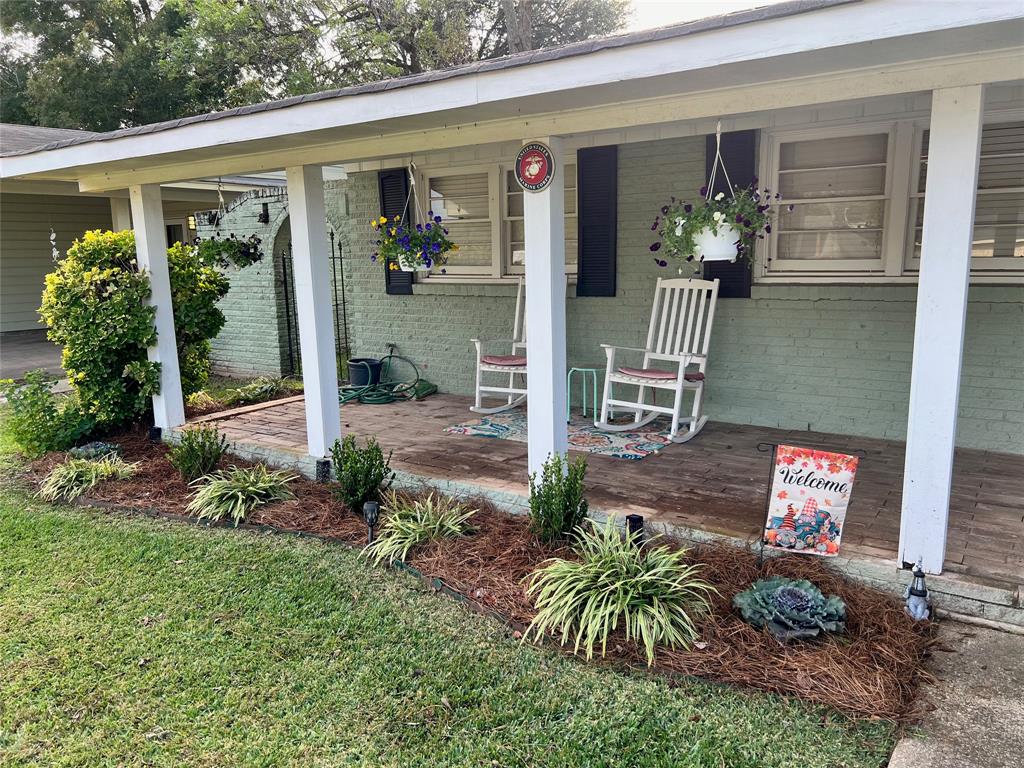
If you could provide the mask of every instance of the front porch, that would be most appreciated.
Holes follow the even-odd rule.
[[[656,527],[666,525],[691,538],[723,538],[756,544],[762,527],[770,455],[757,449],[759,443],[793,442],[798,445],[846,452],[864,450],[846,522],[839,563],[847,569],[895,588],[908,577],[894,568],[899,537],[905,446],[897,441],[711,422],[694,442],[672,445],[637,462],[586,453],[588,497],[594,511],[620,515],[639,513]],[[348,404],[341,409],[342,433],[377,438],[385,450],[394,450],[392,465],[405,483],[422,481],[451,491],[486,495],[508,507],[525,507],[527,443],[444,433],[444,428],[470,419],[470,398],[438,394],[421,402],[410,401],[383,406]],[[943,577],[931,577],[934,587],[972,593],[964,597],[992,604],[987,617],[1006,619],[1007,609],[1019,608],[1019,589],[1024,580],[1024,456],[958,448],[954,466],[948,538]],[[303,398],[296,398],[209,415],[196,420],[215,423],[240,454],[295,466],[312,475],[313,465],[308,453]],[[949,610],[967,610],[959,602],[946,600]]]

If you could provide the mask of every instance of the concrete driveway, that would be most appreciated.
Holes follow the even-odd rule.
[[[63,378],[61,366],[61,351],[59,347],[46,339],[44,330],[9,331],[0,335],[0,378],[21,379],[27,371],[40,368]]]

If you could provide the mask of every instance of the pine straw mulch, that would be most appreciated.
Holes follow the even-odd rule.
[[[854,717],[907,721],[919,714],[914,698],[920,684],[931,678],[922,666],[934,639],[934,624],[910,621],[895,597],[850,581],[828,567],[821,559],[796,555],[760,559],[754,552],[723,545],[703,545],[689,549],[688,560],[704,565],[702,576],[719,590],[710,613],[699,622],[701,640],[688,651],[659,648],[653,670],[670,676],[689,676],[754,688],[829,706]],[[409,564],[427,578],[437,580],[520,629],[534,617],[533,607],[525,592],[525,578],[546,558],[574,556],[569,548],[543,545],[530,533],[527,519],[505,513],[481,500],[466,500],[479,510],[472,520],[474,531],[469,536],[432,542],[411,552]],[[838,594],[848,605],[846,634],[782,645],[771,634],[745,624],[731,606],[733,596],[757,579],[776,575],[810,580],[826,594]],[[87,499],[119,508],[183,515],[191,491],[167,462],[167,446],[151,443],[145,435],[131,434],[116,438],[126,460],[140,462],[132,479],[103,484],[92,491]],[[330,487],[300,477],[291,486],[297,498],[258,509],[246,523],[336,539],[357,547],[365,543],[366,524],[333,498]],[[647,666],[642,651],[620,637],[609,645],[610,660],[633,667]],[[30,479],[39,482],[65,455],[51,454],[29,465]],[[224,460],[224,466],[248,463],[233,458]]]

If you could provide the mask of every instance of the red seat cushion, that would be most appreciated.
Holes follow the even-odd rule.
[[[485,364],[509,367],[518,367],[527,365],[527,357],[520,355],[483,355],[480,360]]]
[[[674,380],[677,376],[676,372],[652,368],[641,368],[621,367],[617,370],[624,375],[640,378],[664,380]],[[700,372],[688,372],[684,374],[684,379],[691,382],[704,381],[705,375]]]

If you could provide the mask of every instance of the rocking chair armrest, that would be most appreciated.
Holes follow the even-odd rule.
[[[649,351],[644,348],[640,348],[608,344],[600,344],[600,347],[607,350],[626,351],[631,351],[645,353]]]

